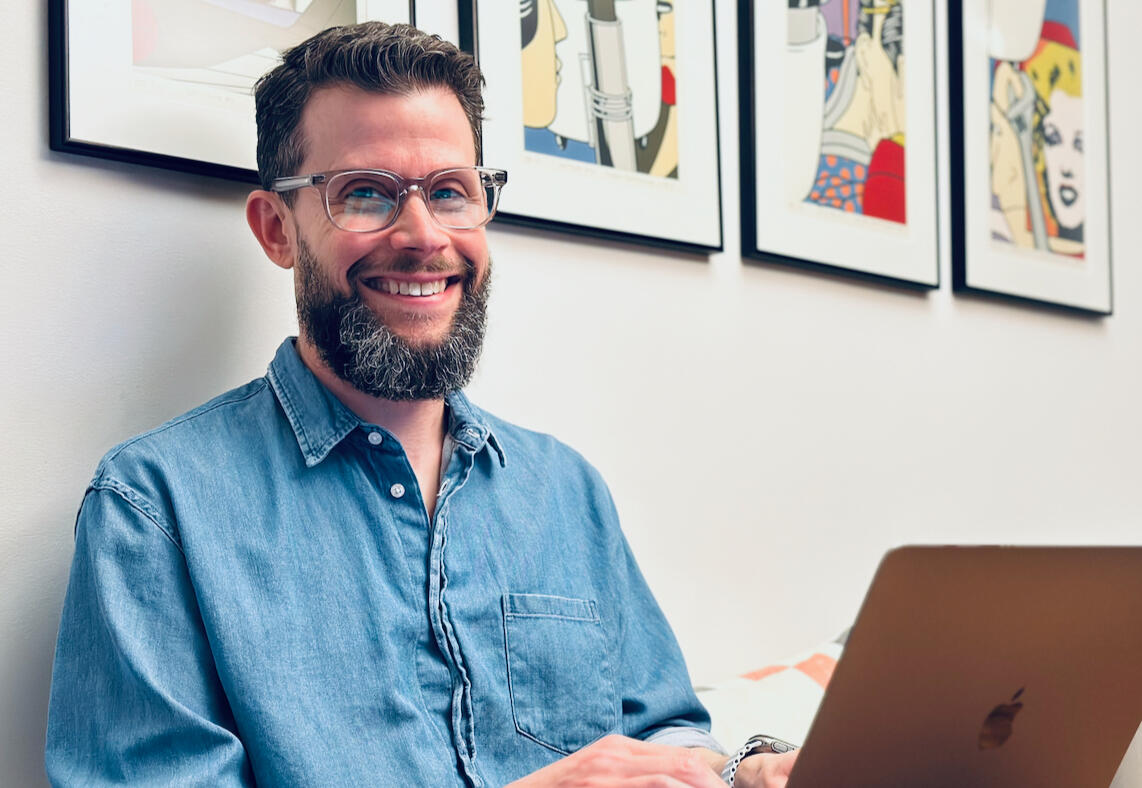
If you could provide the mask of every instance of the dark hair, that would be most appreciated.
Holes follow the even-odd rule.
[[[368,22],[330,28],[283,52],[281,63],[257,80],[254,91],[256,109],[258,174],[262,187],[268,189],[275,178],[296,174],[304,158],[306,141],[300,128],[303,109],[316,88],[338,85],[351,85],[375,93],[405,95],[429,87],[446,87],[455,94],[468,119],[473,134],[477,162],[480,157],[483,77],[473,57],[435,35],[429,35],[409,25]],[[292,192],[283,194],[289,203]]]

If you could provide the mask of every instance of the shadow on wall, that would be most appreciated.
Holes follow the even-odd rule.
[[[100,457],[116,443],[173,417],[234,386],[262,374],[278,342],[291,329],[289,308],[278,311],[274,298],[291,301],[290,277],[262,257],[242,218],[247,185],[45,151],[38,181],[28,196],[32,204],[54,204],[70,218],[67,232],[44,236],[35,249],[43,268],[16,280],[9,294],[7,324],[13,327],[13,346],[27,349],[14,360],[12,422],[20,455],[9,460],[0,533],[0,561],[3,565],[0,642],[0,786],[43,786],[43,751],[52,658],[71,556],[75,513]]]
[[[6,622],[0,680],[0,708],[5,709],[0,721],[0,743],[4,750],[4,765],[0,778],[4,785],[28,787],[47,785],[43,764],[47,707],[52,662],[59,617],[71,554],[69,528],[64,538],[47,540],[61,549],[46,556],[44,534],[64,531],[55,515],[60,506],[44,505],[44,510],[22,536],[4,545],[9,555],[28,556],[38,560],[6,572],[4,593],[19,601],[18,620]],[[82,494],[80,489],[73,497],[77,502]]]

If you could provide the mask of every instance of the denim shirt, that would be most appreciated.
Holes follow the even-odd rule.
[[[393,435],[356,417],[319,383],[286,340],[264,376],[111,451],[97,468],[77,518],[76,546],[54,664],[46,748],[46,771],[54,784],[251,785],[503,785],[610,733],[714,747],[707,714],[694,696],[677,642],[633,560],[602,478],[580,456],[552,438],[505,423],[475,407],[460,393],[448,396],[452,450],[431,523],[409,459]]]

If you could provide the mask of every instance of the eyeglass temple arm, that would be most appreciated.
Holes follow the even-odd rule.
[[[271,186],[271,190],[276,192],[289,191],[323,182],[325,179],[325,175],[319,174],[317,175],[295,176],[277,178],[272,181]]]

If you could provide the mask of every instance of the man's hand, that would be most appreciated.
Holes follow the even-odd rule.
[[[623,786],[645,788],[725,788],[724,784],[699,750],[654,744],[612,734],[520,780],[510,784],[510,788],[535,788],[553,786],[560,788],[574,788],[580,786]]]
[[[795,750],[784,754],[763,754],[750,756],[744,759],[739,766],[734,779],[735,788],[782,788],[786,785],[799,751]]]

